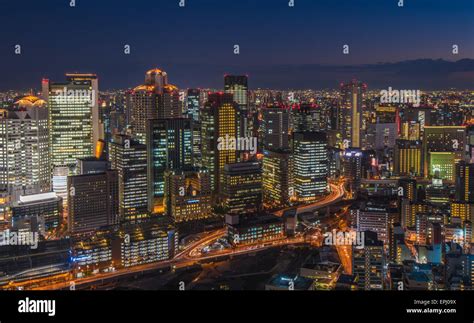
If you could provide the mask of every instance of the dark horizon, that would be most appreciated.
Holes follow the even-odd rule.
[[[252,88],[320,88],[334,87],[345,78],[357,77],[368,83],[370,87],[400,86],[412,87],[412,75],[416,76],[416,88],[434,88],[467,87],[474,79],[473,64],[442,64],[437,60],[454,61],[474,58],[474,21],[470,15],[474,10],[474,1],[427,0],[405,1],[403,8],[398,6],[398,1],[351,0],[296,0],[293,8],[288,7],[288,0],[243,0],[236,2],[229,0],[187,0],[184,8],[179,7],[177,0],[166,1],[130,0],[112,1],[77,0],[76,7],[69,7],[69,1],[58,0],[42,1],[25,0],[21,2],[5,2],[0,4],[0,11],[7,13],[0,23],[0,71],[0,90],[38,88],[43,77],[62,82],[65,73],[75,71],[96,73],[101,78],[100,89],[130,88],[142,83],[145,71],[156,66],[167,71],[171,82],[181,88],[200,87],[221,88],[223,73],[249,74]],[[405,67],[403,63],[419,59],[431,59],[432,63],[420,67],[426,74],[422,75]],[[14,55],[14,45],[21,45],[21,55]],[[240,45],[240,55],[234,55],[234,44]],[[344,44],[349,45],[349,55],[342,54]],[[123,54],[126,43],[131,46],[129,55]],[[360,65],[372,64],[368,71],[360,70]],[[452,45],[458,45],[458,55],[452,53]],[[390,62],[381,68],[376,62]]]

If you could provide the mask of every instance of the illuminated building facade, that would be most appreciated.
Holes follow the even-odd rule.
[[[233,100],[237,103],[239,111],[239,119],[238,136],[247,136],[249,131],[248,128],[249,106],[248,105],[248,77],[245,75],[224,75],[224,87],[225,93],[231,94],[233,96]]]
[[[32,96],[27,96],[16,102],[13,110],[0,110],[0,185],[5,186],[15,201],[20,195],[35,194],[50,191],[50,168],[48,130],[48,116],[47,109],[44,101]]]
[[[142,144],[146,144],[147,126],[147,120],[153,119],[178,118],[182,116],[179,97],[179,91],[177,87],[168,83],[168,76],[166,72],[158,69],[152,69],[146,72],[145,79],[145,83],[134,88],[128,95],[130,115],[130,125],[133,136]]]
[[[361,133],[362,125],[363,103],[366,89],[366,85],[353,79],[352,83],[341,84],[341,92],[342,100],[338,116],[339,122],[338,129],[341,131],[343,139],[348,140],[350,148],[360,148],[362,143]]]
[[[354,193],[359,189],[361,183],[362,175],[362,151],[358,149],[346,149],[343,156],[343,175],[347,178],[350,190]]]
[[[438,163],[432,163],[430,159],[431,156],[439,157],[441,155],[430,155],[430,153],[437,152],[446,152],[454,154],[454,160],[464,160],[465,156],[466,138],[466,127],[462,126],[424,126],[423,147],[424,151],[423,155],[425,168],[424,168],[425,178],[432,174],[432,169],[430,166]]]
[[[210,177],[209,172],[205,169],[192,168],[188,169],[179,169],[166,171],[165,176],[165,213],[173,219],[175,223],[196,221],[208,218],[212,215],[211,197]]]
[[[220,192],[220,188],[222,185],[224,168],[225,164],[231,164],[239,161],[239,155],[238,151],[229,149],[218,149],[218,140],[227,136],[231,138],[237,138],[239,133],[238,127],[240,116],[238,104],[234,102],[232,94],[219,92],[220,93],[210,93],[207,101],[203,108],[201,116],[202,162],[203,166],[209,170],[211,178],[211,187],[214,193]]]
[[[93,155],[95,144],[99,139],[103,139],[103,128],[99,119],[98,94],[98,79],[96,75],[92,74],[66,74],[66,83],[52,83],[48,80],[44,79],[42,84],[43,88],[43,97],[48,102],[49,128],[49,140],[51,161],[52,167],[63,166],[74,167],[77,158]]]
[[[358,284],[359,290],[383,290],[384,261],[383,248],[383,242],[377,239],[377,233],[365,230],[364,235],[364,247],[353,246],[352,251],[352,265],[353,273],[359,277]]]
[[[312,200],[328,192],[328,179],[329,169],[327,145],[327,138],[325,133],[319,132],[295,132],[293,135],[293,156],[294,160],[293,169],[294,186],[296,197],[302,201]]]
[[[263,203],[270,208],[283,206],[287,206],[294,193],[292,178],[292,163],[291,152],[288,150],[276,151],[264,150],[263,162],[262,171],[263,169],[262,179],[263,185],[262,189],[263,193]]]
[[[263,120],[262,122],[263,140],[265,148],[269,150],[288,149],[289,147],[289,114],[287,109],[277,106],[273,106],[262,109]]]
[[[222,190],[222,198],[224,206],[229,213],[250,213],[258,211],[260,209],[262,201],[262,171],[261,164],[258,162],[248,161],[250,162],[244,162],[232,164],[226,164],[224,168],[224,178]]]
[[[465,201],[470,203],[474,203],[474,163],[468,163],[464,161],[459,161],[455,167],[456,171],[455,172],[456,197],[457,201]]]
[[[68,231],[72,233],[77,233],[90,232],[99,229],[100,227],[113,225],[118,223],[119,219],[118,178],[117,170],[109,170],[102,173],[78,175],[68,177]]]
[[[423,174],[422,169],[423,165],[422,156],[422,145],[421,141],[400,140],[396,140],[395,146],[394,159],[394,173],[401,176],[422,176]]]
[[[429,154],[430,166],[429,164],[430,170],[429,175],[433,178],[438,178],[447,180],[452,181],[454,180],[455,164],[455,157],[456,159],[455,153],[449,152],[430,152]]]
[[[164,211],[164,187],[165,183],[164,174],[166,170],[186,168],[193,166],[193,149],[192,120],[183,118],[176,118],[172,119],[152,119],[147,121],[147,126],[148,178],[148,193],[149,199],[148,203],[150,211],[161,213]]]
[[[146,145],[141,144],[131,138],[132,137],[121,135],[116,135],[113,140],[109,145],[109,156],[112,169],[116,169],[118,173],[119,195],[119,214],[121,221],[134,220],[146,217],[148,216],[148,185],[147,178],[148,174],[147,155]]]
[[[235,215],[226,215],[227,238],[232,245],[245,245],[281,239],[285,237],[285,224],[282,218],[271,215],[254,215],[243,216]]]

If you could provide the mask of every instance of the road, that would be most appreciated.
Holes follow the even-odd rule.
[[[173,259],[156,263],[145,264],[128,268],[119,269],[112,272],[100,273],[88,277],[80,278],[65,282],[55,283],[45,286],[34,288],[32,289],[46,290],[69,289],[72,281],[76,287],[86,284],[89,284],[123,276],[136,274],[148,271],[157,270],[171,266],[177,268],[191,266],[198,263],[203,260],[208,260],[225,256],[241,255],[271,248],[278,246],[301,243],[305,241],[303,237],[288,238],[270,242],[243,246],[231,249],[227,249],[209,254],[202,255],[200,251],[206,246],[211,244],[216,240],[225,236],[225,229],[220,229],[209,233],[199,240],[191,243],[182,250],[177,253]],[[330,184],[331,188],[331,193],[314,203],[297,207],[297,213],[310,212],[336,203],[342,200],[346,193],[343,181],[336,184]],[[285,210],[281,210],[274,214],[281,216]]]

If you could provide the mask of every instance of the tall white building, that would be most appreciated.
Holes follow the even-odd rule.
[[[0,185],[4,185],[14,200],[18,199],[20,195],[35,194],[50,191],[50,185],[49,149],[48,142],[48,112],[44,101],[34,96],[26,96],[15,103],[14,107],[10,110],[0,110]]]

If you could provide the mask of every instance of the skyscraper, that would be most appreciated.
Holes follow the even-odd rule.
[[[174,219],[175,223],[191,222],[209,218],[212,214],[211,200],[212,196],[209,173],[206,169],[192,168],[184,169],[169,170],[165,172],[165,210],[168,215]]]
[[[289,148],[289,115],[288,110],[282,107],[277,106],[265,107],[267,108],[262,109],[263,119],[263,139],[265,148],[270,150],[287,149]]]
[[[142,218],[148,216],[148,184],[147,179],[148,173],[147,168],[147,149],[146,145],[140,144],[129,136],[121,135],[116,135],[113,140],[109,145],[109,156],[111,164],[111,168],[118,171],[119,201],[119,210],[120,220],[133,220]]]
[[[113,225],[119,223],[118,177],[117,170],[109,170],[102,173],[78,175],[68,177],[68,207],[69,211],[68,220],[68,231],[72,233],[82,233],[95,231],[101,227]]]
[[[224,75],[224,85],[225,93],[232,94],[234,102],[236,102],[238,106],[240,114],[239,121],[239,135],[244,137],[248,135],[248,119],[249,115],[248,96],[248,77],[245,75]]]
[[[147,136],[148,168],[148,185],[149,183],[148,193],[149,199],[148,204],[150,211],[163,212],[164,210],[163,200],[164,196],[164,186],[165,182],[164,175],[165,171],[169,169],[179,169],[193,166],[193,149],[192,120],[183,118],[176,118],[174,119],[151,119],[147,121]]]
[[[53,167],[62,166],[74,167],[77,158],[89,156],[93,155],[95,144],[99,139],[103,139],[103,127],[100,123],[99,117],[98,96],[98,77],[94,74],[66,74],[66,83],[51,83],[48,79],[43,79],[42,86],[44,99],[48,102],[49,122],[49,139],[51,159],[51,163]]]
[[[424,151],[423,155],[424,163],[424,174],[426,178],[430,173],[431,175],[430,165],[434,165],[429,157],[434,156],[439,157],[439,155],[430,155],[430,153],[437,152],[449,152],[454,153],[454,160],[464,160],[465,156],[466,136],[466,127],[462,126],[424,126],[423,147]]]
[[[327,138],[325,133],[319,132],[295,132],[293,135],[293,156],[294,160],[293,169],[294,187],[297,198],[302,201],[312,200],[328,192],[328,180],[329,168],[327,146]]]
[[[456,165],[455,177],[456,195],[456,200],[461,201],[469,202],[470,203],[474,203],[474,163],[468,163],[464,161],[459,161]]]
[[[364,233],[364,246],[353,246],[352,250],[353,270],[353,274],[358,276],[358,286],[360,290],[382,290],[384,277],[383,275],[384,267],[383,242],[378,239],[376,232],[366,231]]]
[[[343,139],[348,141],[350,148],[360,148],[362,143],[361,131],[362,127],[362,116],[363,112],[362,110],[365,93],[367,86],[360,82],[354,80],[350,83],[346,84],[341,84],[341,92],[342,100],[339,112],[339,130],[341,131]]]
[[[348,181],[349,187],[353,194],[357,192],[361,184],[362,174],[362,151],[358,149],[349,149],[344,152],[343,161],[343,169],[344,167],[343,173]]]
[[[291,152],[290,150],[274,151],[264,150],[262,179],[263,183],[263,203],[270,208],[283,206],[287,206],[294,192],[292,177],[292,163]]]
[[[168,83],[168,76],[166,72],[158,69],[148,70],[145,76],[145,83],[136,87],[128,94],[129,98],[130,122],[131,130],[133,135],[140,143],[145,144],[146,140],[146,128],[147,120],[152,119],[178,118],[182,115],[180,106],[179,93],[177,87]]]
[[[400,140],[396,140],[395,146],[394,159],[394,170],[395,174],[402,176],[422,176],[423,174],[422,169],[423,165],[422,156],[422,145],[421,141]]]
[[[193,119],[193,121],[198,121],[200,120],[199,116],[200,108],[200,92],[202,92],[198,89],[188,89],[187,92],[187,114],[188,118]]]
[[[234,102],[232,94],[219,92],[208,94],[208,100],[202,109],[201,124],[202,152],[202,165],[209,170],[211,178],[211,187],[214,192],[218,192],[223,181],[223,172],[225,164],[231,164],[237,162],[239,154],[235,149],[218,149],[218,144],[219,138],[238,138],[238,127],[240,115],[238,105]]]
[[[222,190],[222,198],[224,205],[230,213],[253,213],[260,209],[262,201],[262,170],[259,162],[248,161],[234,164],[226,164],[224,168],[224,178]]]
[[[0,185],[4,185],[15,201],[21,195],[26,195],[47,192],[50,190],[50,169],[47,109],[45,105],[45,101],[33,96],[27,96],[16,102],[13,109],[9,110],[0,110]]]

